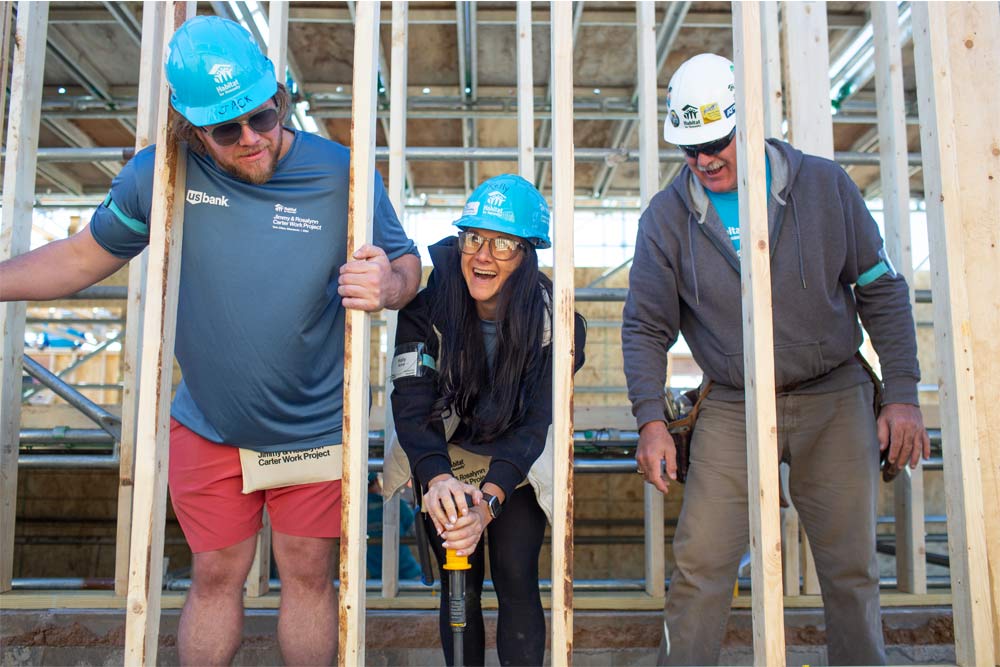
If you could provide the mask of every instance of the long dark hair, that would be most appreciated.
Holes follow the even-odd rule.
[[[551,304],[552,282],[538,270],[538,258],[534,247],[525,242],[524,255],[517,269],[510,275],[499,293],[496,312],[497,346],[494,368],[490,371],[475,301],[470,294],[461,271],[460,256],[453,269],[438,276],[440,293],[433,306],[432,321],[438,324],[442,337],[438,383],[440,394],[432,412],[432,418],[445,417],[454,409],[464,424],[463,441],[474,444],[491,442],[523,420],[539,386],[549,380],[544,377],[544,354],[551,354],[551,348],[542,347],[547,307],[541,290],[546,290]],[[461,255],[457,243],[453,252]]]

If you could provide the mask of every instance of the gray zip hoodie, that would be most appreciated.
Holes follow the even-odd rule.
[[[779,393],[827,393],[866,382],[868,377],[853,357],[862,340],[859,314],[878,354],[885,385],[884,403],[917,403],[918,368],[914,327],[906,280],[890,271],[863,287],[854,286],[860,276],[883,259],[883,240],[854,182],[835,162],[805,154],[786,143],[769,139],[766,146],[772,177],[768,206],[776,386]],[[744,401],[744,371],[739,257],[705,191],[689,167],[684,167],[668,188],[654,196],[640,220],[622,331],[624,365],[633,412],[639,425],[664,418],[664,384],[668,351],[681,331],[707,378],[714,381],[711,397],[727,401]]]

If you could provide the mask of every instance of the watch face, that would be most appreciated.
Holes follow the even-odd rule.
[[[500,514],[502,506],[500,502],[498,497],[491,495],[487,501],[488,508],[491,515],[495,520]]]

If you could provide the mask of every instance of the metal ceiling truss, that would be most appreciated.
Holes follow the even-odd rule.
[[[691,2],[671,2],[657,31],[656,42],[656,74],[659,75],[688,12]],[[612,185],[620,160],[613,160],[605,163],[599,171],[592,186],[593,196],[597,198],[603,198]],[[612,143],[613,148],[625,148],[638,124],[637,117],[617,122]],[[630,105],[637,106],[639,94],[637,84],[630,97]],[[657,107],[661,106],[657,99]]]
[[[572,39],[574,53],[580,28],[583,24],[583,18],[584,0],[575,0],[573,14]],[[540,123],[538,138],[535,144],[537,150],[542,147],[551,148],[551,115]],[[540,193],[544,191],[545,184],[550,168],[550,163],[547,161],[540,164],[535,181],[536,187]],[[551,74],[545,95],[545,107],[551,111],[552,93]]]
[[[463,106],[475,104],[477,97],[478,75],[476,13],[475,3],[464,0],[457,0],[456,5],[456,17],[459,87]],[[466,117],[461,122],[462,126],[461,131],[464,148],[475,147],[478,143],[477,124],[475,118]],[[478,184],[478,164],[466,162],[464,166],[464,179],[466,192],[470,193]]]

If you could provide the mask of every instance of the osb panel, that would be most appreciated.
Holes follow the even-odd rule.
[[[81,119],[77,120],[66,120],[70,123],[74,124],[98,144],[102,146],[114,146],[129,147],[134,145],[135,141],[134,134],[130,131],[119,121],[107,119]]]
[[[409,28],[408,81],[411,85],[438,86],[455,86],[459,85],[457,31],[456,25],[437,24],[411,24]]]
[[[301,75],[308,83],[341,84],[351,85],[353,79],[353,65],[354,31],[352,24],[321,24],[290,22],[288,28],[288,43],[292,45],[295,59],[301,71]]]
[[[478,169],[478,180],[480,183],[495,176],[503,174],[518,174],[518,163],[513,161],[490,161],[488,162],[480,162]]]
[[[634,87],[636,82],[636,63],[637,53],[634,27],[616,26],[581,26],[575,45],[573,77],[575,85],[588,87],[615,86]]]
[[[138,45],[125,35],[124,31],[116,21],[105,23],[86,23],[82,22],[72,25],[59,25],[51,24],[48,29],[52,33],[59,33],[71,46],[77,50],[82,61],[81,65],[97,71],[103,76],[109,85],[129,86],[138,84],[140,53]],[[77,78],[70,76],[57,80],[46,75],[44,83],[54,85],[77,84]],[[47,58],[47,61],[59,62],[56,58]],[[50,62],[46,62],[47,75]]]
[[[517,77],[517,32],[515,26],[484,25],[477,27],[478,84],[488,86],[516,85]],[[536,63],[533,52],[532,71],[541,73],[543,63]],[[533,44],[538,41],[533,32],[532,39]]]
[[[488,147],[517,147],[518,120],[514,119],[481,119],[476,122],[476,134],[479,146]]]
[[[478,83],[484,86],[515,86],[517,81],[517,36],[515,26],[481,25],[477,29]],[[532,27],[532,85],[544,85],[548,82],[550,70],[549,51],[549,29],[535,23]]]
[[[414,164],[414,178],[418,190],[438,193],[464,187],[464,163],[453,161],[422,161]]]

